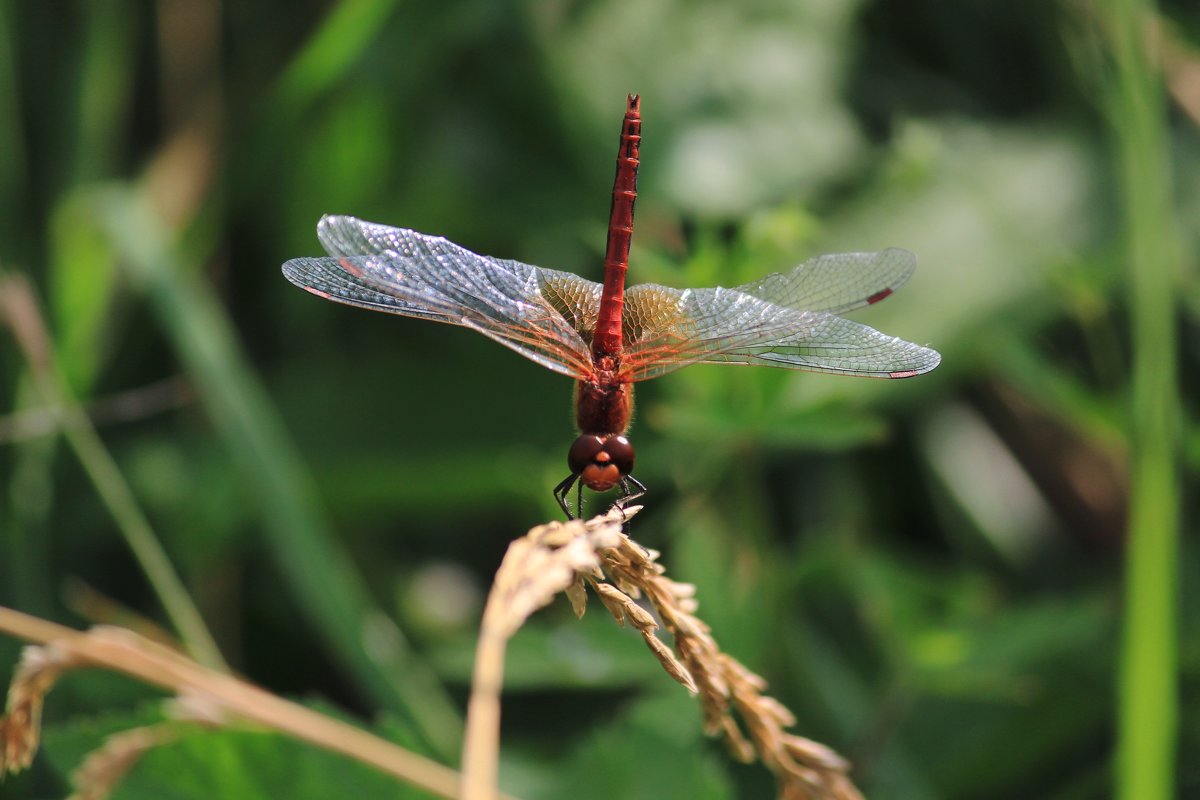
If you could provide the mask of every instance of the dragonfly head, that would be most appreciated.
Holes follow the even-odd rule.
[[[573,475],[578,475],[582,484],[595,491],[605,491],[614,487],[632,472],[634,464],[634,448],[624,435],[611,435],[581,434],[572,445],[568,454],[568,464]]]

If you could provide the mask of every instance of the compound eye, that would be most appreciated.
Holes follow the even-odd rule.
[[[568,453],[568,466],[573,474],[579,474],[593,461],[596,455],[604,449],[604,440],[599,436],[588,434],[581,434],[571,446]]]
[[[628,439],[623,436],[612,436],[605,441],[604,450],[611,458],[612,463],[617,467],[622,476],[630,474],[634,466],[634,448]]]

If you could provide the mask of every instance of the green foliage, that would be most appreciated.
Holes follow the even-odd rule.
[[[1154,106],[1157,76],[1112,58],[1110,9],[1086,4],[604,0],[580,4],[351,0],[341,3],[143,4],[103,0],[77,4],[0,3],[0,270],[27,274],[39,292],[64,387],[85,405],[107,451],[234,669],[280,693],[323,697],[361,719],[393,718],[413,747],[455,764],[481,598],[509,540],[559,512],[551,497],[571,436],[570,383],[467,331],[331,306],[293,289],[278,273],[284,259],[320,252],[313,228],[321,213],[343,213],[447,236],[471,249],[598,278],[620,111],[627,91],[643,94],[644,142],[630,280],[684,286],[735,285],[824,252],[902,247],[919,254],[918,274],[897,296],[855,318],[943,353],[940,369],[913,381],[867,381],[757,369],[694,367],[639,386],[633,432],[647,502],[631,533],[661,551],[672,578],[696,584],[701,614],[726,650],[762,675],[799,720],[794,730],[846,754],[867,797],[1098,798],[1174,784],[1180,797],[1200,791],[1196,765],[1170,759],[1171,717],[1179,717],[1177,753],[1200,749],[1200,623],[1193,494],[1197,456],[1195,218],[1200,189],[1197,125],[1168,94]],[[737,765],[702,737],[696,705],[596,602],[582,622],[557,603],[513,639],[506,674],[503,788],[524,797],[764,797],[772,791],[767,770]],[[65,585],[92,587],[128,620],[171,626],[170,599],[143,574],[73,449],[60,445],[46,400],[5,327],[0,353],[0,603],[76,625],[113,619],[113,608]],[[357,766],[270,734],[199,731],[146,757],[115,797],[402,796],[403,789]],[[1,800],[62,795],[67,773],[148,695],[125,681],[79,679],[49,696],[47,753],[30,775],[0,784]],[[1183,65],[1195,67],[1200,17],[1176,3],[1164,31]],[[1116,719],[1156,731],[1155,750],[1117,764]],[[1127,585],[1124,543],[1132,483],[1140,491],[1132,535],[1152,547]],[[1154,245],[1182,252],[1182,278]],[[16,663],[16,646],[2,641],[0,664]]]

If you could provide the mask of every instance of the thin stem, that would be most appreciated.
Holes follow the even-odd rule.
[[[1155,10],[1150,0],[1109,0],[1108,9],[1116,71],[1109,92],[1111,119],[1116,132],[1117,163],[1126,216],[1133,352],[1131,443],[1131,501],[1125,595],[1125,615],[1119,684],[1117,797],[1127,800],[1165,800],[1174,796],[1177,731],[1177,582],[1179,481],[1176,440],[1179,427],[1174,300],[1179,259],[1178,238],[1172,223],[1170,172],[1160,54],[1149,47],[1148,26]]]
[[[148,579],[189,652],[200,662],[215,669],[229,671],[217,646],[115,462],[86,415],[80,408],[62,379],[54,349],[28,282],[21,275],[0,276],[0,314],[6,317],[29,364],[34,383],[47,404],[55,409],[64,437],[79,459]]]
[[[463,753],[463,771],[462,800],[491,800],[496,796],[499,764],[499,744],[501,709],[500,704],[507,638],[485,622],[478,642],[469,699]]]

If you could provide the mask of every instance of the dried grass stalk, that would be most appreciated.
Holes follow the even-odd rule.
[[[440,797],[455,798],[459,791],[459,776],[452,770],[351,725],[286,700],[232,676],[202,666],[182,654],[123,629],[99,626],[83,633],[0,606],[0,632],[46,644],[28,649],[10,687],[6,716],[0,718],[0,774],[28,767],[38,746],[40,714],[45,696],[65,671],[85,667],[107,668],[166,689],[177,696],[176,718],[207,724],[253,723],[357,760]],[[84,777],[116,780],[147,746],[152,746],[158,734],[143,733],[109,743],[96,754],[97,761],[81,773]]]
[[[616,545],[622,537],[621,526],[625,518],[638,510],[629,508],[624,514],[615,509],[606,515],[587,521],[554,522],[534,528],[525,536],[511,543],[497,572],[485,606],[474,666],[463,753],[463,800],[491,800],[497,793],[500,709],[499,697],[503,681],[504,656],[508,640],[534,611],[550,603],[558,592],[566,592],[580,615],[585,597],[579,587],[580,576],[595,574],[600,568],[599,552]]]
[[[623,522],[639,508],[624,511],[615,509],[592,520],[542,525],[511,545],[498,571],[484,612],[468,715],[464,763],[464,800],[490,800],[495,797],[503,658],[507,641],[532,612],[550,602],[556,593],[565,591],[577,616],[584,614],[588,584],[614,619],[637,630],[669,675],[699,697],[707,735],[722,737],[735,758],[748,763],[758,757],[776,775],[780,800],[862,800],[847,774],[849,764],[826,746],[784,731],[796,722],[793,714],[775,699],[765,695],[766,681],[720,650],[708,627],[696,614],[695,587],[668,579],[657,552],[640,546],[620,531]],[[656,636],[660,624],[673,638],[674,650]],[[644,597],[658,618],[636,602]]]
[[[122,779],[144,754],[154,747],[176,740],[181,734],[180,726],[171,722],[157,725],[140,727],[113,734],[106,739],[102,746],[90,753],[70,777],[75,790],[67,800],[106,800]]]
[[[186,693],[166,702],[170,721],[121,731],[109,736],[100,747],[90,753],[70,777],[75,790],[66,800],[106,800],[124,777],[149,750],[177,740],[189,728],[197,725],[214,729],[235,723],[220,705],[208,696],[192,693]]]
[[[45,696],[64,672],[81,665],[81,661],[69,652],[52,644],[38,647],[26,647],[22,652],[22,658],[11,683],[4,717],[0,717],[0,777],[8,773],[16,773],[29,767],[39,746],[41,714]]]

